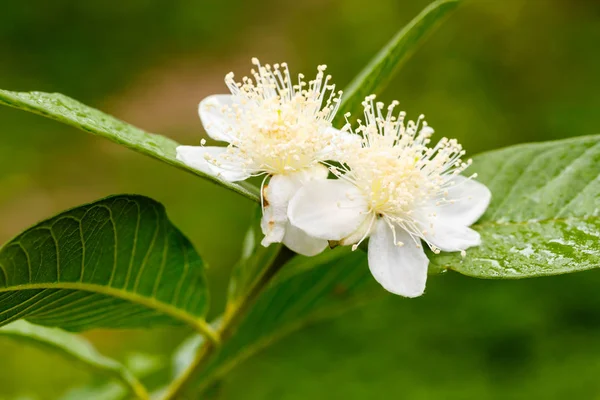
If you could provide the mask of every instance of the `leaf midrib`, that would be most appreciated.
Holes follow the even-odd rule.
[[[79,290],[106,295],[135,303],[158,311],[184,322],[202,333],[210,335],[212,330],[204,320],[169,304],[160,301],[153,297],[148,297],[140,295],[136,293],[125,291],[110,287],[95,284],[76,282],[78,283],[66,282],[58,282],[55,283],[22,284],[1,288],[0,293],[24,290],[51,289]]]

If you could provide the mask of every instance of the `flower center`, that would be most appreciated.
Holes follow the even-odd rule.
[[[437,188],[428,181],[416,163],[416,155],[410,154],[412,151],[399,152],[399,148],[378,149],[380,148],[365,147],[358,151],[358,156],[355,161],[347,163],[351,169],[349,176],[366,197],[372,211],[378,214],[401,217],[409,215],[416,204],[425,201],[435,194]]]
[[[297,83],[293,82],[286,64],[261,66],[255,58],[253,63],[258,67],[258,71],[252,70],[253,79],[244,77],[241,83],[235,82],[231,73],[227,75],[226,82],[234,97],[234,103],[224,111],[233,122],[233,137],[231,144],[235,149],[237,156],[245,159],[244,163],[255,174],[286,174],[310,167],[325,159],[325,152],[332,140],[331,122],[338,108],[341,92],[334,92],[335,86],[329,84],[330,76],[324,76],[325,66],[319,66],[316,78],[306,83],[302,74],[298,75]]]
[[[471,161],[464,162],[460,159],[464,152],[456,140],[442,138],[434,147],[428,147],[433,131],[421,117],[416,121],[404,122],[405,112],[400,112],[397,117],[392,113],[397,102],[392,103],[384,116],[382,103],[373,104],[374,95],[364,101],[365,113],[365,122],[359,121],[359,128],[356,129],[354,139],[344,141],[339,147],[339,158],[344,162],[341,169],[331,168],[339,178],[347,180],[361,190],[369,205],[372,213],[386,218],[391,227],[395,224],[399,225],[414,237],[423,237],[429,225],[421,215],[415,215],[415,211],[436,206],[446,201],[447,190],[452,184],[452,178],[459,174],[470,165]]]

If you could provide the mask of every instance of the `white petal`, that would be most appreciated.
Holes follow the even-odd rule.
[[[375,227],[376,218],[376,214],[371,213],[369,217],[365,219],[353,233],[339,241],[338,240],[336,244],[343,246],[356,244],[360,242],[370,235]]]
[[[234,130],[236,125],[233,115],[229,115],[224,111],[224,107],[233,105],[234,97],[231,95],[212,95],[202,100],[199,105],[199,115],[205,130],[210,137],[215,140],[231,142],[232,137],[236,134]]]
[[[330,240],[340,240],[354,233],[359,226],[370,216],[367,203],[359,190],[351,184],[342,180],[316,180],[303,186],[291,200],[288,209],[288,216],[292,224],[314,237]]]
[[[451,203],[440,204],[437,208],[433,203],[430,206],[446,224],[459,224],[463,226],[469,226],[476,222],[483,214],[489,205],[491,198],[491,192],[486,186],[472,179],[468,179],[462,176],[458,176],[453,179],[454,184],[448,188],[447,200],[451,201]]]
[[[277,221],[287,221],[287,210],[289,201],[296,192],[301,186],[299,179],[285,175],[274,175],[270,180],[264,191],[265,208],[273,209],[272,214]]]
[[[331,143],[322,150],[316,157],[323,160],[333,160],[340,161],[339,159],[342,155],[344,150],[350,145],[357,147],[360,147],[361,140],[361,136],[331,127],[326,128],[326,134],[331,135]]]
[[[318,180],[323,180],[327,178],[329,172],[328,168],[321,164],[317,164],[312,167],[304,169],[294,173],[285,175],[285,176],[294,181],[297,186],[296,190],[307,183],[311,181]]]
[[[207,152],[211,154],[218,153],[219,149],[224,149],[226,148],[214,147],[188,146],[178,146],[176,149],[176,159],[195,169],[208,174],[214,175],[214,173],[204,156]]]
[[[443,251],[460,251],[468,249],[470,247],[481,245],[481,239],[479,233],[465,226],[463,226],[453,223],[447,223],[443,220],[433,221],[430,225],[429,229],[425,235],[425,239],[442,250]]]
[[[275,216],[274,209],[273,207],[264,207],[264,211],[261,220],[261,229],[264,235],[261,244],[266,247],[273,243],[281,243],[284,237],[287,224],[286,220],[282,221],[278,221]]]
[[[226,158],[221,157],[228,149],[227,147],[199,146],[178,146],[176,150],[176,158],[180,161],[193,168],[205,173],[210,174],[231,182],[247,179],[250,175],[242,165],[241,161],[237,162],[232,154],[227,154]],[[217,157],[223,166],[219,167],[207,161],[206,156]]]
[[[288,223],[285,229],[285,234],[282,241],[284,245],[296,253],[306,256],[313,256],[319,254],[326,248],[328,244],[327,240],[315,238],[310,236],[303,231]]]
[[[362,141],[363,137],[361,135],[352,133],[344,130],[339,130],[332,128],[328,131],[333,133],[333,137],[332,142],[337,145],[342,145],[340,146],[349,145],[354,146],[358,148],[362,147]]]
[[[485,185],[462,176],[458,176],[453,179],[455,184],[448,188],[447,199],[453,201],[452,203],[444,203],[437,205],[433,202],[415,213],[415,218],[419,223],[420,228],[425,231],[424,238],[444,251],[460,251],[481,244],[479,233],[467,227],[479,219],[489,204],[491,197],[491,193]]]
[[[322,180],[326,179],[328,172],[327,168],[319,164],[312,168],[303,170],[295,173],[284,175],[274,175],[270,180],[264,191],[264,213],[261,222],[261,227],[265,236],[262,242],[263,246],[267,246],[271,243],[280,242],[284,239],[284,235],[288,225],[288,218],[287,214],[289,201],[295,194],[305,183],[316,180]],[[303,253],[288,246],[293,250],[303,255]]]
[[[426,285],[427,271],[429,261],[422,248],[416,245],[408,233],[398,227],[396,229],[396,242],[402,242],[403,246],[398,246],[394,241],[394,236],[391,229],[384,220],[380,219],[376,225],[375,231],[371,236],[368,248],[368,261],[370,270],[376,280],[389,292],[406,297],[417,297],[423,294]]]

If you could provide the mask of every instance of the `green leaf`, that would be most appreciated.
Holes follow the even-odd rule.
[[[464,259],[455,253],[443,253],[433,258],[434,263],[470,276],[482,278],[521,278],[560,274],[600,267],[600,136],[588,136],[551,142],[524,144],[482,154],[474,158],[472,170],[478,173],[478,180],[489,187],[493,194],[491,206],[474,227],[482,236],[482,245],[468,250]]]
[[[208,293],[204,273],[204,264],[187,238],[170,223],[162,205],[151,199],[141,196],[120,195],[108,198],[64,212],[25,231],[0,249],[0,326],[21,318],[42,325],[56,326],[70,330],[82,330],[94,328],[134,328],[161,324],[186,323],[203,332],[211,334],[203,318],[208,308]]]
[[[57,352],[66,358],[76,362],[94,372],[118,379],[128,387],[131,392],[141,399],[145,399],[149,397],[145,389],[126,367],[114,360],[100,354],[88,341],[81,337],[58,329],[39,326],[20,320],[0,328],[0,337],[6,337]]]
[[[233,183],[222,180],[213,175],[207,174],[192,168],[176,159],[176,148],[179,144],[173,140],[160,135],[148,133],[142,130],[61,94],[55,93],[33,92],[16,92],[0,90],[0,104],[35,113],[75,127],[84,131],[100,136],[144,154],[150,156],[219,184],[258,202],[259,198],[258,189],[247,183]]]
[[[282,247],[281,243],[276,243],[266,247],[262,246],[261,243],[263,236],[260,226],[260,221],[262,214],[262,209],[258,207],[253,223],[247,232],[243,242],[241,260],[233,267],[228,293],[228,308],[235,308],[237,304],[241,301],[251,286],[266,268],[267,268],[274,262]]]
[[[427,7],[408,24],[404,27],[382,48],[362,71],[355,77],[344,91],[344,95],[334,123],[338,125],[343,124],[345,113],[362,114],[361,102],[369,95],[381,92],[392,78],[404,61],[408,59],[422,42],[427,38],[449,13],[456,8],[461,0],[440,0],[432,3]]]

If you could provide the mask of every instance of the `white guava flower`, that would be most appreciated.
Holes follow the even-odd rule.
[[[244,77],[241,82],[235,82],[233,72],[226,75],[225,82],[232,94],[226,95],[213,95],[206,98],[199,104],[199,114],[205,130],[212,139],[230,143],[227,147],[204,146],[204,139],[201,146],[178,146],[177,158],[193,168],[216,175],[228,181],[239,181],[255,176],[264,176],[261,191],[263,211],[261,226],[265,236],[262,243],[265,247],[274,242],[282,242],[297,253],[310,256],[320,253],[327,245],[326,240],[311,237],[288,223],[287,208],[289,200],[302,185],[309,181],[327,179],[328,169],[319,163],[330,158],[332,143],[341,132],[332,128],[331,122],[338,108],[341,95],[329,82],[332,77],[323,75],[327,66],[319,66],[316,78],[306,83],[301,73],[294,82],[286,64],[261,65],[257,59],[252,59],[258,70],[251,70],[252,78]]]
[[[366,121],[360,121],[356,132],[346,133],[349,139],[337,142],[338,152],[336,160],[341,163],[341,167],[331,167],[332,172],[340,179],[315,181],[306,185],[297,192],[290,202],[288,212],[290,222],[310,235],[345,245],[354,244],[353,249],[369,236],[368,263],[373,276],[387,291],[407,297],[416,297],[424,293],[429,261],[422,247],[422,240],[436,253],[440,251],[461,251],[480,244],[480,235],[469,227],[484,213],[492,196],[487,187],[473,180],[477,176],[466,177],[459,175],[472,163],[460,161],[465,152],[456,140],[442,138],[434,147],[428,147],[433,131],[421,117],[416,121],[404,122],[405,112],[395,116],[393,111],[398,102],[393,102],[384,113],[382,103],[373,104],[374,96],[368,96],[364,103]]]

